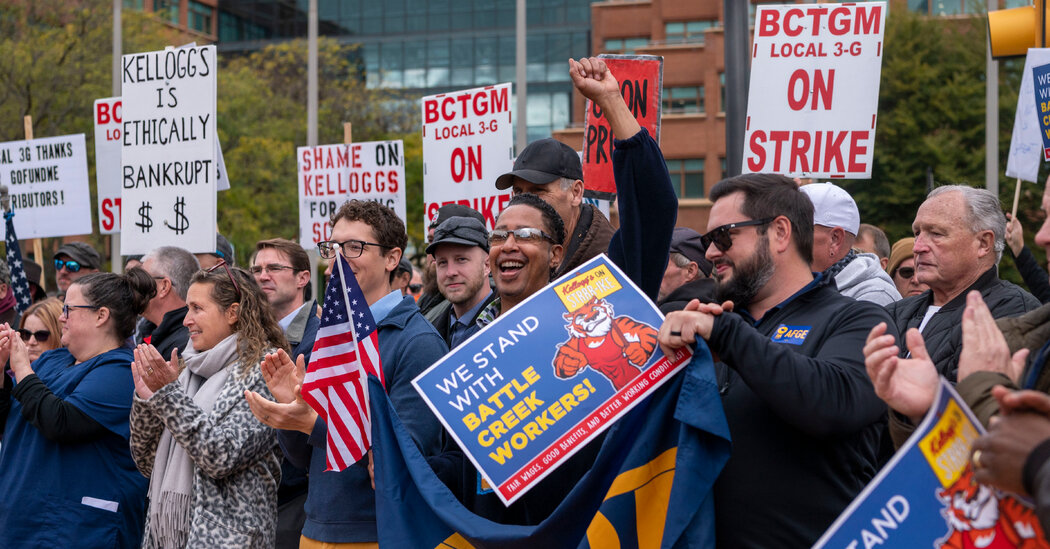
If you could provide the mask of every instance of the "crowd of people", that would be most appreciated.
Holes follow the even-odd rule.
[[[375,321],[387,392],[394,409],[436,473],[463,504],[477,515],[505,524],[536,525],[549,515],[594,461],[600,443],[592,442],[508,508],[489,489],[411,384],[415,377],[499,317],[575,267],[604,252],[667,315],[657,340],[667,353],[703,340],[711,350],[734,448],[713,489],[718,547],[802,547],[812,545],[878,472],[931,408],[940,375],[952,382],[990,432],[976,442],[972,460],[978,481],[1035,499],[1044,533],[1050,529],[1050,375],[1044,367],[1050,347],[1050,281],[1024,244],[1021,222],[1003,214],[997,197],[982,189],[948,185],[933,190],[915,214],[912,236],[892,244],[878,227],[862,223],[856,202],[833,183],[800,183],[776,174],[750,174],[722,180],[710,190],[711,213],[705,232],[675,226],[676,196],[658,144],[633,118],[605,64],[597,58],[569,62],[573,85],[603,111],[617,140],[612,159],[618,200],[618,229],[600,210],[583,201],[583,172],[575,150],[550,138],[529,144],[493,186],[513,193],[489,231],[480,213],[460,204],[443,205],[430,226],[423,269],[406,262],[406,227],[390,208],[374,202],[348,201],[331,218],[331,239],[317,245],[321,258],[347,260]],[[220,237],[215,253],[195,254],[169,245],[129,260],[126,274],[103,273],[101,256],[86,243],[64,243],[54,256],[58,297],[33,287],[35,303],[18,317],[0,301],[0,363],[8,364],[0,397],[0,487],[0,536],[5,547],[376,547],[379,534],[368,458],[337,472],[327,468],[327,423],[303,400],[301,389],[321,320],[308,253],[294,241],[278,238],[258,241],[247,270],[235,266],[231,243]],[[1008,248],[1030,291],[998,278],[997,266]],[[1034,239],[1050,253],[1050,215]],[[10,297],[10,274],[0,268],[0,293]],[[1050,187],[1042,207],[1050,214]]]

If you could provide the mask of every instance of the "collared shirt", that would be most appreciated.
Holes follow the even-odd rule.
[[[283,332],[287,332],[288,329],[295,317],[308,303],[304,303],[304,304],[294,310],[283,318],[279,320],[279,324]]]
[[[370,306],[370,311],[376,324],[380,322],[401,302],[404,297],[400,290],[394,290]]]
[[[814,273],[814,278],[812,281],[780,303],[769,309],[763,317],[764,318],[770,314],[782,308],[801,295],[809,291],[821,283],[822,279],[824,278],[823,273]],[[758,326],[762,319],[754,319],[746,309],[740,309],[739,313],[754,326]]]
[[[450,319],[449,323],[451,348],[455,348],[472,335],[477,332],[481,328],[475,323],[470,322],[488,300],[491,293],[464,314],[462,318],[457,318],[454,307],[450,307],[449,311]]]

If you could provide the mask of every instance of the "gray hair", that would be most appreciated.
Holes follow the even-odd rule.
[[[6,261],[0,261],[0,284],[11,284],[11,275]],[[4,296],[0,296],[1,299]]]
[[[192,277],[201,268],[197,259],[193,254],[182,248],[171,246],[162,246],[152,250],[141,259],[144,264],[150,259],[156,263],[152,266],[154,276],[163,276],[169,279],[176,294],[185,302]]]
[[[678,252],[671,252],[669,257],[672,262],[679,268],[683,269],[687,267],[692,261],[687,257],[683,254]]]
[[[974,234],[984,231],[992,231],[994,240],[994,249],[997,254],[996,263],[1000,262],[1005,243],[1006,219],[999,200],[997,196],[989,190],[962,185],[947,185],[936,188],[928,195],[928,199],[943,194],[954,192],[960,192],[967,206],[967,223]]]
[[[569,190],[575,183],[576,179],[561,177],[558,181],[562,190]]]

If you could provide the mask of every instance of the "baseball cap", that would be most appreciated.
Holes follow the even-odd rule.
[[[512,186],[514,177],[518,177],[534,184],[546,184],[562,177],[575,180],[583,179],[582,166],[579,155],[571,147],[552,138],[545,138],[530,143],[518,156],[515,160],[512,171],[497,177],[495,185],[497,189],[504,190]]]
[[[854,235],[859,232],[860,217],[857,205],[847,191],[831,183],[812,183],[800,187],[801,191],[809,197],[814,206],[814,224],[832,228],[839,227]]]
[[[481,247],[485,252],[489,251],[488,234],[483,223],[471,217],[451,217],[438,226],[434,234],[434,240],[425,250],[427,254],[432,254],[438,245],[447,243]]]
[[[706,276],[710,275],[712,269],[712,265],[710,261],[706,259],[704,247],[701,242],[701,235],[693,229],[682,227],[678,227],[673,230],[670,248],[670,253],[680,253],[691,261],[696,263]]]
[[[66,255],[80,264],[82,268],[96,269],[100,269],[102,264],[101,256],[96,250],[86,243],[82,242],[68,242],[61,245],[52,258],[57,258],[61,255]]]
[[[400,273],[404,272],[407,273],[412,273],[412,265],[408,258],[403,255],[399,262],[398,266],[395,270],[395,272]]]
[[[430,224],[429,228],[435,228],[451,217],[470,217],[476,219],[483,224],[485,220],[482,214],[476,210],[461,204],[454,203],[441,206],[438,210],[435,220]]]

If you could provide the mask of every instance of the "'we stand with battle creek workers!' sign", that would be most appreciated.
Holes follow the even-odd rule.
[[[11,209],[17,213],[14,219],[15,231],[20,239],[66,236],[92,233],[86,148],[84,133],[64,136],[0,143],[0,184],[8,187],[11,199]],[[0,222],[0,235],[6,235],[6,229]]]
[[[602,254],[559,279],[506,313],[419,376],[412,383],[505,505],[510,505],[689,362],[691,351],[684,348],[668,360],[658,347],[656,337],[663,318],[659,311],[607,257]]]
[[[820,178],[871,178],[886,10],[886,2],[862,2],[853,4],[766,5],[757,7],[742,173],[772,172],[793,177]]]
[[[403,141],[397,140],[297,148],[300,233],[300,245],[311,250],[322,240],[329,240],[331,236],[330,217],[347,201],[353,199],[374,201],[391,208],[406,225],[405,163]]]
[[[512,170],[514,154],[511,122],[510,83],[422,97],[423,130],[422,135],[424,170],[424,227],[428,226],[436,218],[438,209],[443,205],[451,203],[463,204],[481,212],[489,229],[493,228],[496,217],[510,199],[510,192],[497,190],[494,184],[497,177]]]
[[[217,63],[215,46],[190,47],[127,55],[122,58],[122,176],[121,255],[144,254],[157,246],[174,245],[195,253],[215,251],[216,234],[216,77]]]

